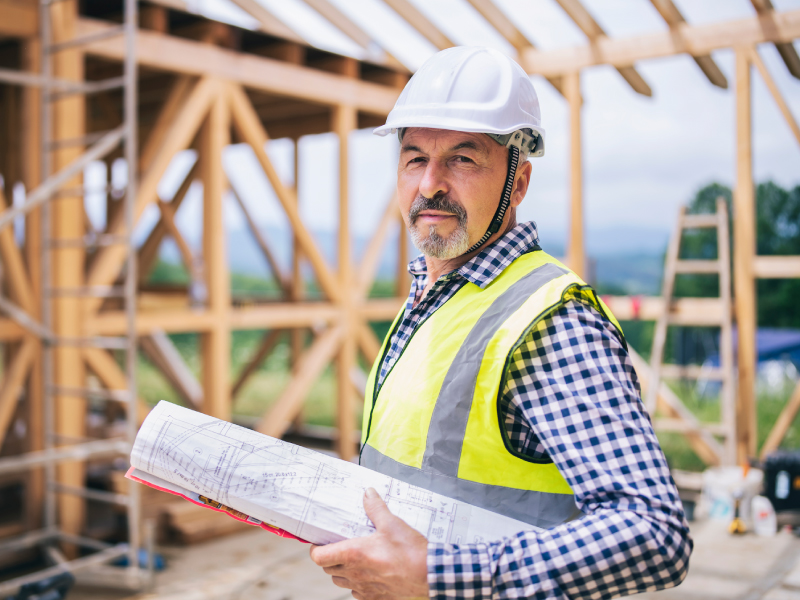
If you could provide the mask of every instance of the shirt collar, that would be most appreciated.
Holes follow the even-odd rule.
[[[512,262],[520,256],[534,249],[538,243],[538,232],[535,222],[523,222],[517,225],[454,272],[448,273],[445,277],[457,274],[481,288],[485,288]],[[424,255],[420,255],[409,263],[408,268],[409,273],[416,278],[427,276],[427,267]]]

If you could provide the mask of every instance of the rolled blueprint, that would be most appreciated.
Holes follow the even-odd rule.
[[[386,503],[390,511],[432,541],[458,544],[494,541],[535,527],[499,514],[425,490],[363,467],[268,436],[161,400],[146,418],[137,436],[130,458],[132,467],[127,476],[135,481],[169,492],[280,534],[316,544],[325,544],[370,534],[376,530],[363,509],[363,496],[368,487],[374,488]]]

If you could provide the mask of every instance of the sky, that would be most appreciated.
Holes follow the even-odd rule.
[[[613,68],[602,66],[584,70],[582,75],[585,226],[590,253],[660,251],[676,221],[678,208],[689,201],[700,187],[715,181],[732,186],[735,180],[735,114],[733,52],[725,49],[712,55],[730,83],[728,91],[713,87],[688,55],[648,61],[636,66],[653,91],[652,99],[636,94]],[[534,75],[532,80],[539,96],[546,135],[546,156],[533,160],[533,184],[518,213],[519,220],[536,220],[544,243],[563,244],[567,231],[569,192],[569,137],[566,101],[543,79]],[[351,229],[364,237],[374,229],[394,188],[398,142],[391,136],[380,138],[364,130],[351,134]],[[771,180],[787,188],[800,184],[800,149],[759,75],[753,70],[753,107],[754,173],[756,182]],[[335,230],[338,220],[338,146],[332,134],[303,137],[300,142],[299,191],[302,217],[312,230]],[[436,49],[379,0],[330,0],[373,36],[379,44],[414,71]],[[585,44],[586,38],[553,0],[493,0],[538,48],[552,49]],[[224,156],[226,172],[261,227],[286,227],[286,220],[252,152],[244,146],[229,147]],[[410,0],[457,44],[490,45],[514,56],[514,50],[463,0]],[[611,37],[625,37],[668,29],[647,0],[582,0],[585,6]],[[299,0],[257,0],[314,45],[360,58],[365,53]],[[755,14],[749,0],[673,0],[691,25],[749,17]],[[800,81],[791,77],[773,46],[763,45],[758,51],[796,118],[800,121]],[[187,0],[192,10],[246,27],[255,27],[255,21],[226,0]],[[194,187],[178,214],[178,225],[194,240],[201,221],[201,186]],[[293,149],[290,140],[274,140],[267,148],[285,182],[293,182]],[[193,159],[190,152],[177,157],[159,189],[163,199],[170,198]],[[227,226],[232,230],[244,228],[244,221],[231,197],[226,200]],[[800,0],[772,0],[778,11],[800,9]],[[158,216],[153,206],[141,227],[143,233]]]

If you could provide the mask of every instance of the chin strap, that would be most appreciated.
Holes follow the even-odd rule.
[[[492,220],[486,232],[479,241],[467,250],[464,254],[469,254],[482,247],[493,235],[499,231],[510,204],[510,199],[521,152],[517,146],[510,146],[509,151],[508,168],[507,177],[499,204]]]

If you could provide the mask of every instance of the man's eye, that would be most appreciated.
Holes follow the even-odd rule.
[[[455,157],[456,162],[469,163],[473,163],[472,159],[468,158],[469,157],[459,155]]]
[[[420,163],[425,162],[425,158],[423,157],[415,157],[409,161],[409,164],[414,163]]]

